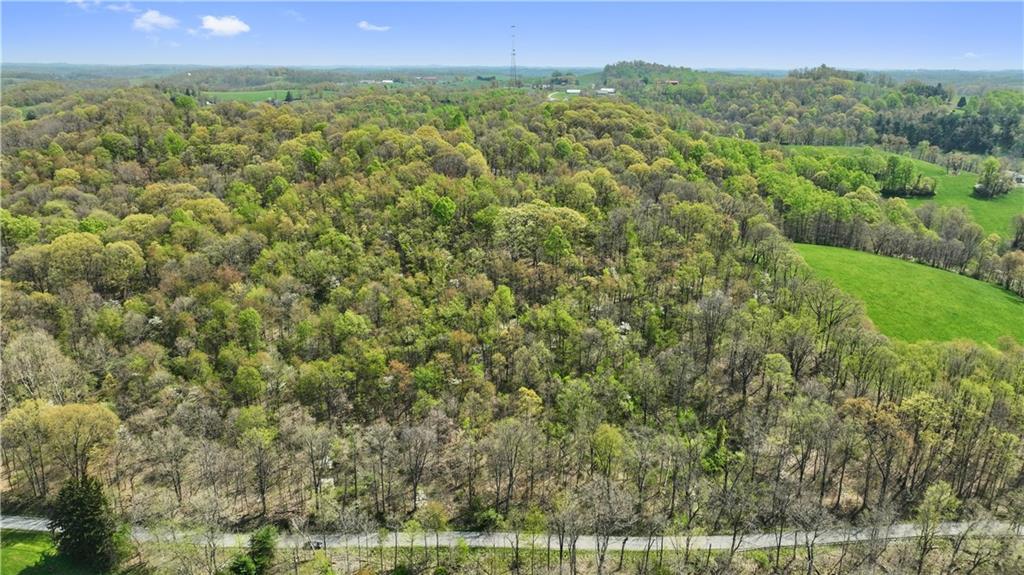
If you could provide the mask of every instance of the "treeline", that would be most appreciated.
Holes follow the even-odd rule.
[[[964,504],[962,516],[1019,517],[1024,460],[1016,447],[1024,432],[1024,347],[1008,338],[998,346],[891,342],[868,327],[859,304],[809,274],[784,237],[902,252],[930,244],[937,260],[982,245],[968,240],[977,227],[953,211],[912,210],[863,186],[841,196],[800,176],[792,159],[748,141],[679,132],[657,113],[614,101],[541,102],[512,91],[431,94],[361,92],[279,106],[226,103],[205,107],[146,88],[76,93],[34,120],[10,120],[3,131],[3,460],[9,501],[38,509],[67,477],[100,477],[121,517],[144,525],[168,521],[212,530],[272,522],[354,532],[389,526],[550,532],[570,554],[581,534],[740,533],[911,517],[937,488]],[[948,263],[971,271],[1008,247],[1000,244]],[[727,570],[733,552],[706,559]]]
[[[850,80],[858,82],[865,82],[868,76],[863,72],[857,72],[847,71],[830,67],[823,64],[814,68],[804,68],[792,70],[788,73],[788,77],[801,79],[824,80],[832,78],[836,78]]]
[[[719,124],[723,133],[733,135],[740,131],[747,137],[780,144],[835,145],[877,144],[886,136],[904,138],[912,147],[925,140],[945,151],[957,150],[977,154],[1001,154],[1019,157],[1024,154],[1020,117],[1024,114],[1024,92],[1012,89],[999,89],[963,98],[940,83],[933,86],[914,81],[891,87],[859,73],[823,67],[795,71],[784,77],[775,78],[709,73],[640,62],[630,62],[607,66],[602,77],[606,85],[619,88],[620,92],[645,106],[653,106],[669,115],[696,115]]]
[[[884,199],[866,185],[840,196],[816,186],[810,181],[778,164],[763,166],[757,173],[758,188],[772,198],[783,219],[783,228],[787,236],[799,242],[846,247],[915,261],[998,284],[1019,294],[1024,294],[1024,254],[1021,250],[1020,238],[1024,232],[1024,217],[1014,218],[1015,236],[1007,240],[995,234],[986,235],[981,227],[972,221],[964,208],[944,206],[930,203],[912,209],[902,198]]]
[[[912,146],[922,141],[928,141],[945,150],[959,150],[979,154],[988,154],[995,151],[1018,157],[1024,154],[1021,142],[1020,118],[1024,115],[1024,92],[1011,90],[994,90],[980,96],[959,100],[954,109],[898,109],[878,115],[875,128],[879,134],[891,134],[905,137]]]
[[[827,150],[819,152],[814,149],[800,150],[792,156],[791,162],[799,175],[813,182],[819,187],[844,195],[864,186],[885,196],[934,196],[937,182],[932,177],[924,176],[909,157],[880,153],[869,148],[864,148],[854,153],[831,153]]]

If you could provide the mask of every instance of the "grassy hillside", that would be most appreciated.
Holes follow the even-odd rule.
[[[949,174],[940,166],[915,159],[915,164],[922,173],[935,179],[937,184],[935,198],[918,198],[907,200],[911,205],[916,206],[930,201],[947,206],[964,206],[975,221],[988,233],[997,233],[1008,238],[1012,233],[1012,219],[1015,214],[1024,212],[1024,188],[1018,187],[1005,196],[993,199],[979,199],[972,194],[974,185],[977,181],[977,175],[972,173]]]
[[[50,574],[73,575],[95,575],[94,571],[74,564],[56,555],[56,550],[48,533],[33,533],[9,530],[5,530],[0,533],[0,572],[4,575],[39,575]]]
[[[879,329],[888,336],[908,341],[968,339],[994,344],[1001,336],[1011,335],[1024,342],[1024,300],[993,285],[945,271],[901,260],[845,249],[803,244],[795,247],[816,273],[833,281],[845,291],[864,301],[869,316]]]

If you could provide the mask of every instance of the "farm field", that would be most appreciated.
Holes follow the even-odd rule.
[[[994,199],[979,199],[972,195],[974,185],[977,181],[977,175],[973,173],[950,174],[941,166],[917,159],[912,159],[916,169],[925,175],[936,179],[936,195],[931,198],[908,198],[907,202],[914,207],[930,202],[945,206],[962,206],[967,209],[973,220],[981,226],[986,233],[996,233],[1004,237],[1012,235],[1012,219],[1015,214],[1024,213],[1024,187],[1017,187],[1005,196]],[[830,152],[853,155],[864,149],[860,147],[827,146],[793,146],[793,148],[803,150],[825,150]]]
[[[49,534],[9,530],[0,531],[0,572],[4,575],[39,575],[50,574],[73,575],[96,575],[96,571],[75,565],[63,558],[57,557],[55,548]]]
[[[1024,342],[1024,299],[991,284],[942,270],[897,259],[846,249],[797,243],[796,249],[817,275],[832,280],[840,288],[864,302],[868,316],[881,332],[891,337],[906,341],[970,339],[981,342],[994,343],[1001,337],[1009,335]]]

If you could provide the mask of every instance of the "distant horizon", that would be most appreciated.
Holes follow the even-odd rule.
[[[887,3],[883,2],[590,3],[264,2],[151,2],[74,0],[67,2],[3,2],[2,51],[5,63],[132,66],[202,62],[204,66],[373,67],[506,67],[510,61],[514,33],[517,62],[521,68],[564,67],[596,68],[617,61],[686,62],[688,67],[701,70],[788,70],[817,66],[822,62],[846,70],[891,70],[1024,71],[1024,2]]]
[[[185,67],[216,69],[249,68],[280,68],[322,70],[368,69],[450,69],[499,70],[508,71],[510,67],[490,64],[390,64],[386,65],[364,64],[325,64],[321,65],[240,63],[236,64],[203,64],[183,62],[122,64],[86,63],[62,62],[0,61],[0,66],[56,66],[108,68]],[[794,68],[778,67],[698,67],[654,61],[632,60],[621,60],[602,65],[553,64],[517,66],[517,70],[601,70],[606,66],[624,62],[643,62],[677,68],[686,68],[697,71],[715,72],[746,71],[771,72],[787,72],[800,69],[812,69],[823,65],[799,66]],[[854,68],[834,66],[824,63],[827,67],[852,72],[953,72],[983,74],[1020,72],[1024,76],[1024,68],[982,69],[948,68]]]

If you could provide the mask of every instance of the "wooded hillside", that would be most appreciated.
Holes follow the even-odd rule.
[[[796,156],[749,141],[674,128],[666,116],[628,103],[584,98],[556,103],[513,90],[414,93],[365,90],[278,106],[232,102],[205,107],[180,93],[134,88],[75,92],[50,101],[31,120],[5,106],[3,140],[3,461],[9,487],[4,506],[41,510],[67,477],[98,476],[122,518],[143,524],[164,521],[221,529],[293,521],[332,530],[368,530],[415,521],[426,528],[537,530],[563,534],[736,533],[914,516],[930,487],[947,488],[965,513],[1020,517],[1024,510],[1024,345],[1008,336],[997,345],[893,342],[866,326],[860,303],[809,273],[788,239],[861,249],[921,261],[1024,291],[1024,239],[984,235],[961,208],[911,207],[902,199],[882,197],[882,180],[853,162]]]

